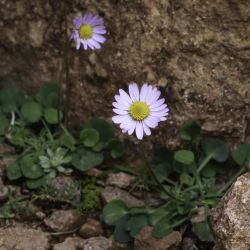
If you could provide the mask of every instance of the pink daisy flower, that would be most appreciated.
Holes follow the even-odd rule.
[[[129,86],[129,93],[127,93],[121,89],[119,91],[119,95],[115,95],[116,102],[113,102],[114,109],[113,110],[117,115],[112,117],[113,122],[120,125],[123,133],[127,133],[130,135],[135,132],[136,136],[139,140],[143,139],[144,134],[148,136],[151,135],[151,129],[157,127],[160,121],[165,121],[169,113],[169,109],[165,103],[165,99],[163,98],[159,99],[161,94],[159,90],[151,85],[144,83],[140,91],[136,83],[131,83]]]
[[[79,51],[81,44],[86,51],[89,48],[93,50],[101,48],[101,44],[105,42],[106,38],[102,35],[106,33],[106,29],[103,22],[103,18],[94,15],[90,13],[86,13],[82,18],[75,18],[73,21],[75,28],[71,35],[71,39],[73,39],[76,43],[76,49]]]

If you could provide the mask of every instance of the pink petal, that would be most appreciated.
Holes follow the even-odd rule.
[[[92,38],[96,40],[96,41],[100,43],[104,43],[106,40],[107,39],[103,36],[96,33],[94,33]]]
[[[159,92],[156,88],[152,91],[151,98],[150,96],[148,100],[146,100],[146,101],[148,105],[150,105],[155,102],[159,98],[161,93],[160,94],[160,90]]]
[[[111,104],[116,108],[122,110],[129,110],[125,107],[123,107],[125,106],[120,103],[114,102]]]
[[[132,91],[135,98],[135,101],[139,101],[139,89],[136,83],[133,83],[132,86]]]
[[[158,111],[162,110],[169,111],[169,109],[168,109],[166,104],[164,104],[160,106],[155,108],[150,108],[151,111]]]
[[[131,98],[134,103],[137,99],[134,93],[133,89],[133,85],[134,83],[130,84],[129,85],[129,92],[130,98]]]
[[[134,120],[133,126],[128,130],[128,134],[131,135],[132,135],[132,134],[134,131],[136,127],[136,123]]]
[[[124,107],[124,109],[127,109],[128,110],[130,106],[130,103],[129,103],[125,100],[119,95],[115,95],[115,100],[117,101],[118,105],[120,105]]]

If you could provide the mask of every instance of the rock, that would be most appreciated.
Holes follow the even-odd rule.
[[[171,110],[171,118],[155,131],[151,139],[158,144],[162,142],[172,145],[177,143],[176,135],[179,131],[179,124],[191,117],[197,117],[214,126],[203,126],[209,128],[210,133],[219,133],[236,142],[241,141],[245,134],[248,120],[250,95],[249,86],[249,64],[250,52],[248,32],[249,2],[245,0],[211,1],[191,0],[178,0],[166,1],[160,0],[104,1],[85,0],[83,9],[81,0],[67,1],[66,6],[69,27],[68,31],[69,35],[73,28],[72,21],[75,16],[81,16],[86,10],[103,15],[108,32],[106,36],[107,40],[102,48],[98,52],[81,50],[82,53],[77,53],[73,41],[70,50],[69,64],[70,78],[70,87],[66,93],[70,96],[69,121],[73,128],[79,128],[84,120],[93,115],[109,118],[113,97],[120,87],[126,87],[130,81],[149,82],[161,88]],[[1,38],[0,85],[7,85],[14,82],[28,90],[34,90],[44,83],[57,78],[58,72],[58,66],[61,61],[64,46],[63,37],[64,32],[63,17],[63,1],[39,0],[34,1],[20,0],[13,5],[6,0],[1,0],[0,5],[0,17]],[[123,31],[128,28],[128,32]]]
[[[135,178],[135,177],[125,173],[120,172],[122,173],[113,173],[109,174],[108,179],[107,177],[106,184],[107,186],[111,185],[112,186],[116,186],[120,188],[128,188],[134,182]]]
[[[42,220],[46,218],[46,214],[44,213],[45,212],[39,211],[35,213],[36,218],[40,220]]]
[[[15,148],[9,145],[4,143],[0,143],[0,155],[9,154],[13,153],[15,152]]]
[[[88,176],[95,177],[99,177],[103,175],[103,171],[99,169],[95,168],[93,168],[88,170],[84,173]]]
[[[238,178],[232,186],[227,192],[221,200],[218,206],[211,211],[211,218],[213,227],[216,237],[216,243],[214,249],[219,250],[245,250],[250,249],[250,173],[248,172]]]
[[[200,207],[200,209],[199,207],[197,213],[193,214],[191,217],[191,221],[193,224],[198,223],[205,221],[206,218],[205,209],[204,207]]]
[[[7,187],[4,185],[2,180],[0,178],[0,204],[2,200],[3,201],[7,198],[8,194],[8,187]]]
[[[166,250],[170,249],[172,250],[177,249],[181,242],[182,238],[180,232],[176,231],[171,232],[171,233],[164,237],[160,239],[156,238],[152,236],[152,232],[153,228],[151,227],[144,227],[139,234],[135,236],[135,244],[134,249],[137,250],[151,250],[155,249],[160,250]]]
[[[98,236],[100,237],[93,237],[86,240],[85,239],[85,244],[83,250],[111,250],[112,244],[112,240],[104,237],[102,236]]]
[[[193,239],[189,237],[185,237],[182,241],[182,243],[181,250],[193,250],[198,248],[196,247],[195,246],[194,239]]]
[[[20,224],[16,226],[7,228],[0,228],[0,249],[3,250],[46,250],[50,248],[49,243],[48,235],[39,229],[26,228],[25,226]]]
[[[131,207],[134,206],[143,206],[144,204],[144,202],[135,198],[127,192],[116,187],[112,187],[108,186],[103,189],[102,189],[101,193],[102,199],[103,199],[105,203],[107,203],[113,200],[118,199],[122,200],[124,202],[129,206]]]
[[[98,236],[103,234],[103,230],[101,224],[101,223],[96,220],[89,218],[88,218],[86,222],[81,227],[79,231],[79,234],[84,238],[88,238]]]
[[[54,245],[53,250],[83,250],[84,248],[85,242],[86,241],[79,237],[68,237],[64,242]]]
[[[77,211],[75,210],[54,210],[51,216],[45,219],[44,222],[46,225],[47,226],[54,231],[59,232],[59,231],[62,232],[70,231],[76,229],[81,226],[84,222],[85,220],[85,216]]]

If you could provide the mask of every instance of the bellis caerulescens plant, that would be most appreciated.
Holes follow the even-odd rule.
[[[101,48],[101,44],[105,42],[106,38],[102,35],[106,33],[106,27],[105,29],[103,18],[97,16],[90,13],[86,13],[83,17],[79,18],[75,18],[73,21],[75,28],[71,35],[71,39],[75,40],[76,45],[76,49],[79,50],[81,46],[82,45],[85,51],[89,48],[93,50]]]
[[[140,91],[136,83],[131,83],[129,86],[129,95],[124,90],[120,89],[119,91],[119,95],[115,95],[116,102],[113,102],[114,109],[113,110],[117,115],[112,117],[113,122],[120,125],[123,133],[128,133],[130,136],[135,131],[136,135],[139,140],[143,139],[144,134],[148,136],[151,135],[151,129],[157,127],[160,121],[165,121],[169,114],[169,110],[166,104],[164,98],[159,99],[161,94],[161,92],[155,87],[146,83],[144,83]]]

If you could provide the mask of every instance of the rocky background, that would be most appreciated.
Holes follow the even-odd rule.
[[[18,84],[30,91],[49,81],[58,81],[61,61],[63,56],[65,26],[64,21],[64,3],[69,26],[68,31],[69,36],[72,28],[72,19],[88,11],[103,16],[108,30],[107,41],[102,49],[98,51],[76,51],[73,42],[69,52],[70,89],[66,92],[70,99],[70,110],[69,115],[72,127],[78,128],[83,121],[92,115],[103,116],[108,119],[112,116],[111,105],[114,95],[120,87],[126,88],[129,82],[134,81],[140,83],[146,81],[160,87],[170,107],[172,117],[158,129],[157,134],[169,145],[176,145],[176,134],[181,123],[188,118],[198,117],[201,121],[205,130],[210,133],[224,136],[234,144],[247,139],[250,101],[249,64],[250,53],[249,32],[250,2],[245,0],[95,0],[75,1],[67,0],[62,1],[44,0],[0,0],[0,26],[1,30],[0,47],[1,58],[0,63],[0,85]]]

